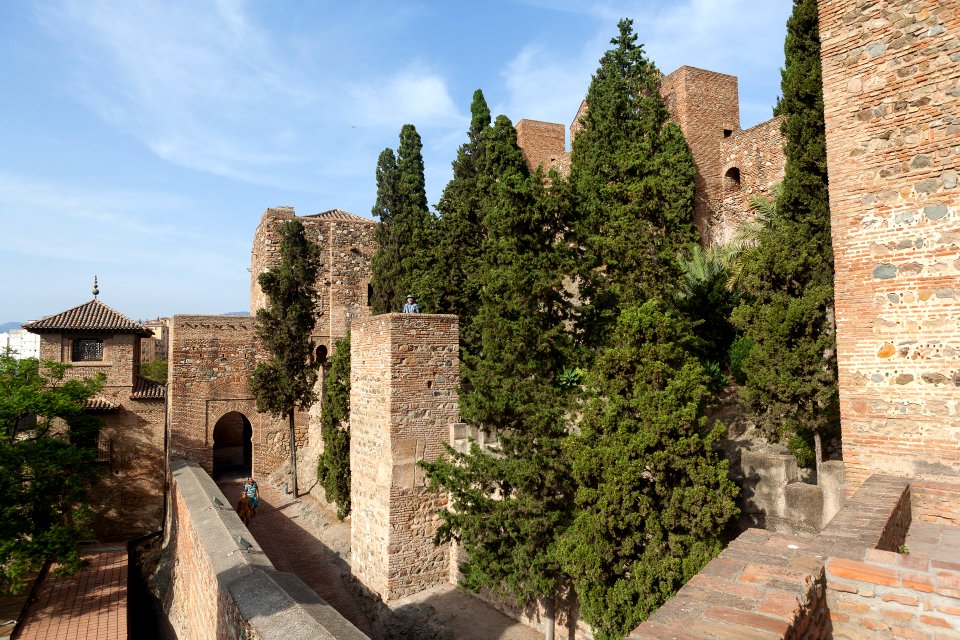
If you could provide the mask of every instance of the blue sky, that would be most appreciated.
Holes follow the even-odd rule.
[[[375,197],[374,168],[380,150],[396,146],[400,126],[413,122],[423,138],[429,201],[435,204],[450,174],[450,163],[465,137],[472,91],[481,87],[495,115],[570,123],[620,17],[631,17],[650,58],[666,73],[686,64],[739,76],[742,127],[768,119],[779,92],[779,71],[790,0],[707,0],[591,2],[577,0],[320,2],[217,0],[53,0],[33,2],[6,0],[0,4],[0,171],[0,321],[36,319],[89,300],[93,276],[99,277],[102,301],[138,320],[177,313],[220,313],[248,308],[250,242],[262,213],[268,206],[291,205],[302,215],[338,207],[368,217]]]

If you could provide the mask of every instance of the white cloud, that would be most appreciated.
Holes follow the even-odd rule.
[[[138,140],[163,159],[179,165],[256,183],[275,184],[283,166],[302,160],[288,130],[321,100],[267,34],[250,23],[241,2],[218,0],[213,4],[198,2],[160,3],[132,0],[121,3],[65,1],[39,10],[37,15],[51,35],[63,42],[66,67],[73,72],[73,92],[104,120]]]
[[[643,1],[607,2],[525,0],[541,9],[577,13],[588,17],[598,24],[594,35],[579,49],[571,50],[566,43],[533,42],[523,48],[502,71],[508,91],[506,109],[517,118],[541,119],[569,124],[585,94],[600,57],[610,46],[609,41],[616,33],[616,22],[623,17],[633,18],[635,31],[647,54],[666,74],[685,64],[739,76],[741,98],[746,97],[742,117],[747,126],[769,117],[777,92],[786,20],[792,7],[790,0],[763,2],[755,0],[685,0],[681,2],[657,4]],[[757,107],[768,102],[766,109]]]
[[[351,111],[358,122],[366,126],[399,128],[406,123],[427,123],[437,127],[464,126],[467,121],[466,117],[459,113],[451,97],[445,80],[437,74],[417,67],[411,67],[398,72],[390,77],[355,83],[348,90],[352,105]]]

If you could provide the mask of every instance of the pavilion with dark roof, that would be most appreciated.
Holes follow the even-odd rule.
[[[103,478],[93,491],[94,529],[98,539],[127,539],[156,530],[162,516],[164,476],[165,385],[140,377],[140,340],[152,336],[152,331],[98,300],[99,290],[95,280],[92,300],[69,309],[23,325],[24,329],[40,335],[40,359],[71,364],[66,374],[68,378],[89,378],[99,373],[105,374],[105,383],[101,391],[88,401],[87,410],[98,415],[103,421],[97,444],[98,450],[97,463],[104,467]]]

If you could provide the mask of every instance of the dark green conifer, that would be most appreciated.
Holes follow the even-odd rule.
[[[438,312],[455,314],[461,317],[460,347],[463,351],[472,352],[476,350],[478,339],[471,332],[469,320],[476,316],[480,302],[481,272],[482,264],[481,249],[485,234],[482,222],[482,202],[491,182],[482,170],[483,151],[490,125],[490,112],[482,93],[479,89],[474,92],[471,108],[471,121],[467,142],[462,145],[453,164],[453,177],[447,185],[437,206],[439,215],[433,247],[433,259],[418,288],[421,299],[429,309]]]
[[[605,53],[592,80],[586,98],[587,110],[573,144],[570,179],[577,201],[575,242],[582,250],[579,290],[584,301],[580,325],[589,346],[601,345],[610,332],[620,307],[651,299],[672,300],[680,275],[676,259],[681,249],[697,239],[693,218],[695,165],[678,125],[668,122],[668,113],[659,91],[660,72],[645,56],[629,19],[619,21],[619,35],[610,41],[615,47]]]
[[[318,462],[318,480],[323,487],[328,501],[337,504],[337,516],[342,520],[349,514],[351,509],[350,434],[348,429],[350,416],[350,339],[349,334],[344,338],[335,342],[335,348],[324,382],[325,387],[321,415],[321,427],[324,450]]]
[[[705,404],[709,396],[705,371],[689,350],[689,326],[651,300],[638,307],[629,307],[621,313],[609,346],[599,355],[589,378],[580,434],[569,439],[568,449],[576,486],[576,517],[561,541],[562,567],[570,575],[579,598],[581,614],[599,639],[623,638],[722,549],[721,534],[727,521],[736,515],[736,488],[727,476],[727,462],[718,460],[711,447],[724,430],[706,428]]]
[[[319,247],[307,238],[302,221],[295,219],[283,223],[281,229],[280,262],[257,278],[268,300],[268,306],[257,311],[255,327],[256,337],[268,355],[268,360],[257,365],[251,376],[251,389],[255,398],[258,411],[288,419],[292,487],[294,496],[298,496],[296,442],[294,425],[296,409],[307,410],[316,399],[314,388],[318,370],[311,334],[315,324],[315,286],[319,264]]]
[[[409,293],[416,295],[415,288],[430,263],[430,248],[433,244],[432,235],[433,217],[428,208],[426,195],[421,139],[414,126],[409,124],[402,126],[396,157],[389,147],[379,157],[377,167],[377,198],[372,214],[380,219],[375,235],[379,247],[372,260],[371,286],[373,293],[371,304],[374,313],[385,313],[400,310],[405,296]]]
[[[567,399],[559,384],[559,376],[568,356],[570,341],[564,327],[566,311],[557,247],[560,230],[556,214],[545,202],[543,175],[530,175],[509,119],[500,115],[489,132],[481,167],[493,186],[483,200],[483,285],[480,289],[480,306],[474,318],[468,320],[479,338],[479,350],[465,354],[462,369],[461,411],[463,420],[498,435],[499,445],[494,456],[475,445],[467,455],[451,452],[449,457],[426,466],[431,480],[452,495],[452,508],[442,513],[444,523],[439,532],[440,540],[459,539],[470,559],[462,567],[465,587],[475,590],[485,587],[523,602],[555,593],[563,575],[555,557],[555,541],[571,518],[573,492],[562,456],[562,443],[567,434]]]
[[[744,396],[758,423],[771,438],[786,438],[801,464],[819,463],[822,456],[809,445],[814,441],[818,450],[820,434],[837,430],[838,408],[835,341],[833,322],[833,261],[830,225],[817,4],[815,0],[795,0],[785,45],[786,58],[781,87],[783,95],[775,112],[784,117],[782,128],[785,138],[785,178],[770,221],[759,233],[759,245],[747,252],[742,259],[745,302],[736,309],[732,318],[754,345],[742,365],[746,380]]]

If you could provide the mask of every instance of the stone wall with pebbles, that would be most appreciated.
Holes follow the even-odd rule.
[[[960,153],[960,3],[956,0],[865,2],[861,0],[823,0],[819,3],[832,226],[836,269],[836,311],[843,450],[848,496],[873,472],[914,477],[917,501],[930,494],[922,485],[960,480],[960,189],[957,182]],[[960,522],[960,496],[918,506],[937,518]]]

